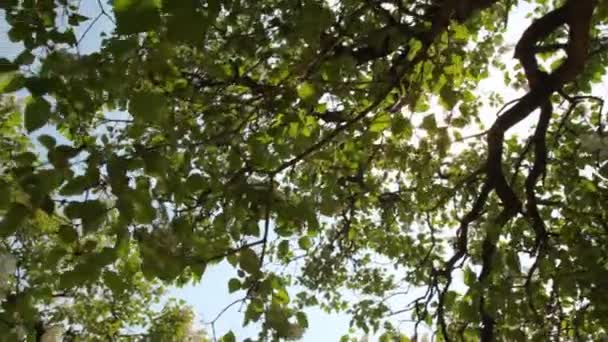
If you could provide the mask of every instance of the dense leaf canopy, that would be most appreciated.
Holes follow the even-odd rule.
[[[177,340],[187,340],[192,313],[176,304],[155,315],[150,308],[161,283],[178,286],[201,279],[206,269],[225,261],[234,267],[234,278],[224,280],[230,291],[243,294],[244,324],[259,324],[259,340],[298,339],[308,326],[305,310],[313,306],[350,313],[355,330],[383,333],[381,340],[406,340],[430,331],[439,340],[594,340],[608,334],[608,146],[604,131],[603,100],[592,91],[602,80],[608,60],[608,1],[604,0],[379,0],[182,0],[99,0],[97,16],[83,16],[76,0],[2,0],[10,40],[23,46],[18,57],[0,59],[0,145],[0,245],[1,289],[0,330],[35,340],[59,325],[72,340],[130,340],[124,329],[164,319],[148,331],[164,337],[172,323]],[[104,22],[112,27],[107,34],[91,38],[94,26]],[[85,38],[102,42],[96,51],[80,51]],[[518,35],[515,47],[503,40],[507,26]],[[515,28],[509,19],[527,15],[533,19]],[[522,96],[507,99],[500,90],[513,89]],[[487,77],[493,77],[492,89],[479,89]],[[223,342],[237,339],[232,332],[221,332]]]

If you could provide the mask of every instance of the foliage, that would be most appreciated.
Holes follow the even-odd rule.
[[[161,312],[155,317],[149,330],[148,335],[151,341],[156,342],[205,342],[209,341],[203,331],[197,331],[193,326],[194,315],[191,309],[187,307],[182,303],[167,303]]]
[[[3,118],[2,126],[4,158],[2,180],[4,218],[2,222],[3,236],[0,252],[0,298],[2,302],[0,321],[1,341],[17,341],[23,339],[51,342],[60,341],[62,336],[65,341],[87,341],[126,338],[125,329],[137,326],[157,326],[163,320],[156,317],[151,305],[159,300],[163,290],[157,282],[144,279],[140,269],[141,261],[134,244],[127,235],[118,233],[116,224],[110,216],[106,225],[93,233],[86,234],[65,216],[54,212],[54,202],[50,201],[28,216],[29,206],[38,194],[39,187],[52,186],[54,174],[42,163],[37,175],[28,174],[26,164],[36,160],[36,155],[27,149],[33,149],[26,136],[21,133],[21,115],[12,97],[6,97],[0,105]],[[190,311],[185,322],[190,324],[193,317]]]
[[[99,15],[91,18],[81,15],[76,0],[10,0],[0,3],[10,27],[9,38],[24,48],[14,60],[0,59],[0,93],[28,90],[29,96],[20,106],[3,97],[2,121],[0,233],[3,243],[1,267],[14,274],[3,277],[1,321],[9,329],[20,326],[32,337],[40,328],[67,321],[87,340],[119,335],[126,326],[146,324],[150,301],[158,295],[156,281],[177,285],[200,279],[207,268],[225,260],[235,268],[235,277],[226,280],[229,291],[243,293],[244,324],[259,323],[261,340],[297,339],[309,325],[304,310],[312,306],[351,313],[354,328],[367,332],[382,330],[384,340],[408,339],[391,324],[393,316],[414,320],[409,336],[425,327],[442,340],[593,340],[605,335],[608,324],[606,246],[608,242],[608,172],[602,100],[592,95],[592,87],[603,80],[608,54],[606,32],[608,2],[602,0],[532,1],[534,21],[522,33],[515,50],[516,68],[506,65],[504,35],[506,19],[521,10],[519,1],[470,0],[448,1],[359,1],[215,0],[203,1],[133,0],[98,1]],[[482,96],[477,85],[491,74],[501,73],[508,86],[523,92],[495,119],[487,111],[506,102],[498,91]],[[186,333],[190,315],[180,306],[167,306],[150,332],[164,337],[168,326]],[[82,53],[80,44],[101,21],[112,27],[96,52]],[[530,116],[533,128],[512,135],[511,127]],[[69,296],[73,301],[58,306],[54,296]],[[422,290],[420,297],[404,294],[409,286]],[[223,342],[237,339],[233,332],[224,332]]]

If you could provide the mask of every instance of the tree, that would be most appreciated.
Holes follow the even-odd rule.
[[[152,325],[149,330],[148,335],[151,341],[156,342],[172,341],[179,342],[207,342],[206,333],[193,327],[193,323],[194,315],[191,308],[185,307],[183,303],[173,303],[166,304],[162,311],[153,321]]]
[[[309,323],[303,310],[311,306],[351,313],[353,325],[366,333],[382,329],[387,339],[400,335],[390,317],[411,318],[415,337],[424,325],[441,340],[592,340],[605,336],[608,324],[606,247],[608,242],[608,170],[602,99],[592,93],[605,75],[608,9],[606,0],[531,1],[533,21],[525,28],[513,50],[502,39],[510,16],[523,10],[519,1],[473,0],[205,1],[117,0],[99,3],[99,15],[85,18],[73,1],[2,1],[11,40],[23,44],[24,51],[13,60],[1,60],[1,93],[25,89],[30,93],[22,112],[24,127],[31,134],[54,126],[68,142],[59,144],[52,134],[37,137],[47,156],[29,145],[19,154],[2,152],[5,194],[0,234],[7,244],[25,238],[60,259],[69,257],[74,267],[55,267],[43,274],[47,283],[58,283],[67,291],[81,291],[122,264],[135,265],[147,280],[180,285],[202,276],[206,268],[225,260],[235,267],[235,277],[226,280],[230,291],[243,293],[245,324],[260,322],[260,340],[298,338]],[[507,85],[523,94],[508,103],[497,90],[481,96],[477,84],[493,73],[502,73]],[[113,25],[97,51],[85,55],[78,49],[92,27],[103,20]],[[423,291],[407,305],[400,299],[408,285]],[[70,248],[92,240],[96,245],[73,257]],[[534,124],[514,135],[513,127],[527,119]],[[34,277],[40,266],[27,264],[23,274]],[[29,283],[31,290],[49,298],[53,293]],[[503,109],[487,124],[490,109],[503,105]],[[358,293],[357,300],[346,300],[345,291]],[[129,281],[123,291],[135,291],[138,285]],[[66,246],[54,248],[57,233]],[[24,304],[20,308],[24,315],[35,308]],[[53,224],[31,224],[42,219],[61,223]],[[236,339],[230,331],[223,340]]]
[[[104,227],[86,236],[64,216],[54,214],[54,203],[50,200],[28,218],[24,213],[28,204],[39,195],[36,191],[42,187],[51,187],[55,180],[52,173],[42,167],[37,175],[28,175],[29,164],[37,158],[35,154],[29,151],[32,147],[27,138],[21,131],[22,117],[14,97],[5,97],[0,103],[3,161],[1,182],[3,197],[2,207],[4,211],[3,232],[18,226],[14,233],[3,237],[0,247],[0,297],[2,304],[0,315],[0,341],[18,341],[24,339],[46,342],[69,341],[113,340],[118,338],[134,340],[139,336],[151,334],[165,319],[150,308],[152,304],[159,301],[164,291],[158,282],[144,279],[140,269],[141,260],[137,251],[128,236],[115,234],[111,218]],[[193,313],[184,307],[173,304],[172,309],[183,313],[184,338],[175,341],[185,341],[186,332],[194,333],[192,326]],[[125,333],[126,328],[149,326],[150,333],[131,335]],[[19,177],[21,172],[25,173],[25,177]]]

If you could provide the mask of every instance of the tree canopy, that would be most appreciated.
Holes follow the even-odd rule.
[[[175,303],[156,314],[151,307],[164,285],[180,286],[202,278],[206,269],[225,261],[234,268],[234,277],[224,280],[229,291],[242,294],[243,325],[258,324],[260,340],[294,340],[308,328],[307,307],[349,313],[354,329],[367,333],[382,332],[381,341],[417,339],[426,331],[441,341],[550,340],[595,340],[608,334],[608,148],[602,99],[592,91],[602,82],[608,61],[608,1],[604,0],[343,0],[182,0],[98,0],[97,16],[82,15],[79,0],[3,0],[0,5],[9,28],[8,37],[23,48],[15,58],[0,58],[0,192],[0,302],[0,330],[34,342],[57,326],[72,340],[138,340],[124,333],[126,328],[149,325],[151,339],[205,339],[191,335],[192,312]],[[93,52],[81,52],[81,44],[103,20],[112,28],[96,38],[101,46]],[[514,29],[519,38],[515,47],[504,42],[510,20],[524,11],[532,20]],[[503,80],[505,84],[479,89],[487,77]],[[236,341],[234,332],[221,332],[222,341]],[[521,97],[505,98],[504,89],[516,90]]]

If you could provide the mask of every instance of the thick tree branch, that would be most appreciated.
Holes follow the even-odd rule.
[[[530,220],[536,235],[535,248],[540,248],[545,242],[547,238],[547,234],[544,222],[538,210],[535,190],[535,186],[540,176],[546,172],[547,155],[546,140],[546,135],[552,113],[552,105],[549,99],[542,107],[539,119],[532,141],[535,148],[535,159],[531,170],[529,173],[525,183],[527,201],[526,205],[527,215]]]
[[[583,68],[587,55],[591,15],[593,11],[593,0],[576,1],[570,0],[562,7],[548,13],[531,24],[522,36],[516,47],[515,56],[523,66],[531,89],[528,94],[496,120],[488,134],[488,157],[486,168],[488,182],[500,198],[504,208],[496,223],[501,227],[505,224],[521,210],[522,204],[513,190],[507,182],[502,171],[502,155],[504,136],[506,131],[525,118],[537,108],[541,107],[541,114],[534,138],[535,148],[535,160],[533,168],[526,181],[527,201],[527,209],[536,233],[537,246],[547,238],[544,225],[536,207],[534,187],[539,176],[544,172],[546,163],[546,154],[545,137],[552,110],[550,97],[553,92],[559,89],[566,83],[573,80]],[[540,71],[535,55],[535,47],[539,41],[564,24],[568,24],[570,28],[566,62],[548,76]],[[487,234],[483,243],[482,254],[483,264],[479,280],[482,284],[492,271],[492,259],[495,252],[496,237]],[[482,321],[481,341],[494,341],[494,318],[486,312],[484,302],[486,297],[482,295],[480,299],[480,313]]]

